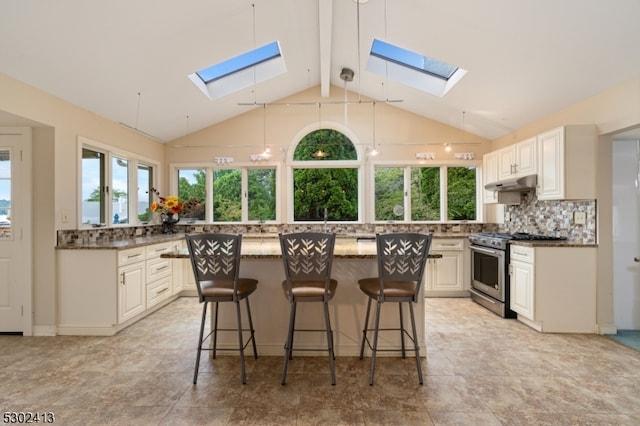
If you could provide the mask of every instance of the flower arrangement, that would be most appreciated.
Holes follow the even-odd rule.
[[[158,201],[153,201],[150,208],[151,212],[179,215],[185,208],[185,204],[180,201],[178,197],[174,195],[170,195],[165,197],[160,195],[158,191],[154,188],[151,188],[149,192],[153,193],[158,197]]]

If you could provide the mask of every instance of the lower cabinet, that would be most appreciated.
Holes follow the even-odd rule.
[[[469,269],[467,265],[468,261],[465,249],[466,239],[450,239],[433,239],[431,246],[430,253],[440,255],[440,258],[432,258],[427,261],[427,268],[425,272],[425,297],[463,297],[468,296],[468,289],[466,277]]]
[[[539,331],[546,332],[597,333],[596,312],[596,248],[592,246],[582,247],[555,245],[551,244],[537,247],[521,246],[513,243],[510,248],[510,297],[511,309],[517,313],[518,320]]]
[[[172,290],[173,273],[171,259],[159,258],[162,253],[173,250],[177,246],[175,242],[161,243],[121,250],[113,249],[62,249],[57,251],[58,289],[58,304],[57,335],[112,335],[128,325],[177,297]]]

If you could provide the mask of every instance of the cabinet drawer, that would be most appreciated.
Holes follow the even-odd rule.
[[[171,290],[171,281],[170,277],[166,277],[157,281],[152,284],[147,285],[147,309],[166,299],[170,297],[172,293]]]
[[[171,265],[171,259],[165,258],[157,258],[146,261],[147,268],[146,272],[147,282],[152,282],[156,280],[161,277],[164,277],[171,274],[172,270]]]
[[[527,247],[514,245],[510,245],[510,250],[511,260],[520,261],[530,263],[534,263],[535,257],[535,249],[532,247]]]
[[[138,262],[145,260],[145,247],[139,247],[135,248],[123,250],[118,251],[118,265],[122,266]]]
[[[433,239],[430,249],[432,251],[441,251],[452,250],[459,251],[463,250],[464,246],[464,239]]]
[[[163,253],[167,253],[173,250],[173,245],[176,243],[169,242],[161,243],[152,245],[146,247],[146,258],[149,259],[160,257]]]

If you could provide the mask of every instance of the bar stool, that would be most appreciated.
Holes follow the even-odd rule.
[[[212,351],[212,355],[215,360],[217,350],[239,350],[240,355],[242,384],[246,384],[246,375],[244,353],[246,346],[251,342],[253,346],[254,359],[257,359],[257,351],[248,295],[254,292],[257,288],[258,281],[250,278],[239,278],[239,272],[242,235],[211,233],[200,233],[186,236],[187,245],[198,291],[199,300],[203,307],[196,362],[193,383],[197,382],[201,351]],[[219,302],[232,302],[236,305],[237,327],[233,329],[218,328]],[[237,331],[239,344],[238,349],[225,349],[217,348],[217,336],[219,331]],[[214,303],[213,319],[214,325],[209,334],[203,338],[208,303]],[[246,307],[249,324],[249,329],[242,329],[240,301],[246,300]],[[204,348],[202,343],[212,336],[212,348]],[[245,342],[243,336],[243,331],[250,331],[250,338]]]
[[[363,331],[363,337],[360,354],[360,360],[364,357],[365,341],[372,352],[369,384],[373,386],[376,357],[377,351],[400,351],[405,359],[405,335],[413,340],[419,384],[423,384],[418,337],[416,331],[415,317],[413,304],[418,301],[419,294],[425,267],[431,243],[432,236],[418,233],[390,233],[390,234],[376,234],[378,270],[378,277],[360,279],[358,283],[361,291],[369,297]],[[398,302],[400,323],[399,328],[391,328],[379,329],[381,306],[386,302]],[[401,349],[378,349],[378,337],[379,331],[400,331]],[[412,333],[410,334],[404,327],[402,306],[406,301],[409,305]],[[369,321],[371,306],[373,300],[377,301],[373,328],[369,328]],[[373,331],[373,344],[368,340],[367,331]]]
[[[288,363],[292,357],[294,332],[317,332],[321,331],[326,333],[327,349],[296,348],[296,351],[328,351],[332,386],[336,383],[334,362],[335,358],[333,341],[328,304],[335,294],[337,286],[337,281],[331,278],[331,271],[335,241],[335,233],[303,232],[283,235],[279,235],[286,278],[282,285],[285,296],[290,304],[290,312],[281,383],[286,385],[286,378]],[[297,302],[319,302],[323,304],[325,329],[295,329]]]

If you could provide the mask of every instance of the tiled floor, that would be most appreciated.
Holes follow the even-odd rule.
[[[182,298],[113,337],[34,337],[0,336],[0,412],[52,412],[60,425],[158,425],[226,424],[287,425],[335,424],[426,425],[640,425],[640,353],[600,335],[542,335],[515,321],[501,319],[467,299],[427,299],[425,385],[419,386],[412,359],[379,358],[375,386],[368,386],[369,359],[337,358],[337,386],[331,386],[325,357],[296,357],[291,363],[287,386],[279,385],[281,357],[248,358],[248,384],[241,386],[237,356],[224,356],[214,360],[204,357],[197,386],[191,384],[200,307],[195,298]]]

